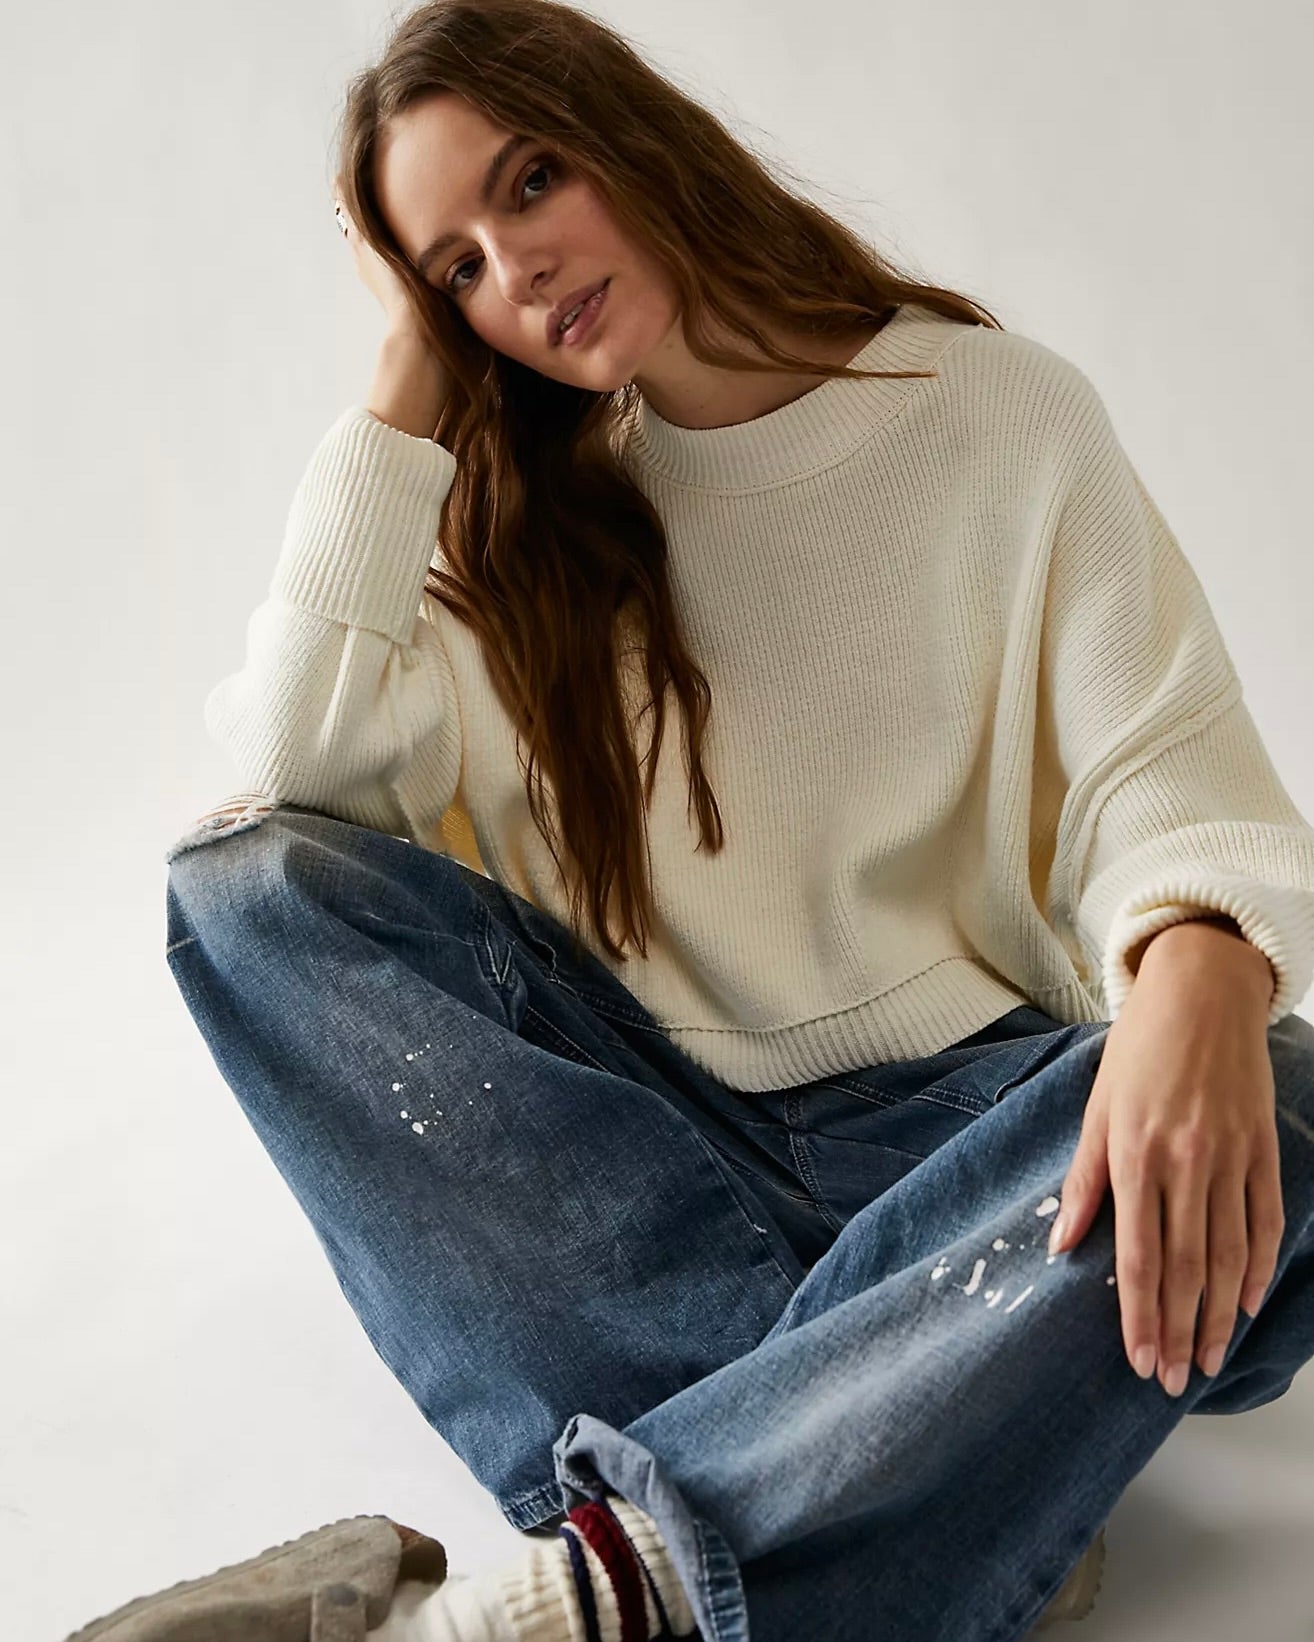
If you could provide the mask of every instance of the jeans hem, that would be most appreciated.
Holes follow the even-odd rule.
[[[700,1634],[708,1642],[749,1642],[748,1615],[737,1558],[715,1526],[692,1512],[658,1459],[638,1442],[592,1416],[578,1413],[569,1421],[553,1447],[554,1460],[568,1510],[611,1491],[654,1518],[676,1574],[684,1588]]]
[[[548,1483],[507,1501],[499,1500],[498,1504],[504,1518],[513,1528],[523,1532],[533,1529],[563,1514],[562,1489],[557,1483]]]

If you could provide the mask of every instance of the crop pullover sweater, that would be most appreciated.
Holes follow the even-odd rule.
[[[699,850],[677,718],[664,739],[648,827],[656,917],[647,957],[609,958],[585,925],[584,941],[697,1064],[738,1091],[780,1089],[859,1067],[932,1054],[1028,1001],[1062,1022],[1114,1020],[1134,981],[1125,957],[1147,935],[1193,916],[1229,915],[1277,974],[1270,1025],[1299,1005],[1314,976],[1314,832],[1294,806],[1263,745],[1198,579],[1118,440],[1100,396],[1079,368],[1036,340],[946,318],[914,303],[901,308],[852,361],[863,368],[932,371],[929,379],[831,380],[771,413],[725,428],[689,430],[667,422],[640,400],[623,460],[667,527],[673,596],[713,699],[703,759],[726,829],[721,853]],[[248,620],[244,664],[207,695],[204,720],[252,795],[309,807],[464,860],[564,923],[569,903],[529,810],[511,722],[495,697],[474,635],[423,590],[456,460],[443,446],[389,427],[359,405],[345,410],[316,447],[292,503],[269,595]]]

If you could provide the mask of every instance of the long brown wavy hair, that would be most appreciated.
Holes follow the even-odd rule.
[[[554,0],[432,0],[401,19],[377,63],[349,82],[336,159],[342,197],[363,237],[405,282],[415,320],[447,372],[451,389],[433,437],[456,457],[457,472],[442,511],[437,558],[424,588],[476,634],[495,690],[530,751],[524,769],[530,810],[569,893],[571,935],[578,945],[583,901],[600,944],[620,962],[626,956],[606,925],[614,894],[622,935],[645,956],[653,911],[646,820],[663,736],[666,687],[673,685],[682,711],[691,802],[697,809],[702,847],[723,848],[721,817],[701,757],[711,699],[709,685],[687,650],[668,588],[666,532],[652,505],[623,469],[624,436],[640,395],[634,383],[602,393],[552,380],[489,347],[407,260],[380,209],[373,174],[378,141],[389,121],[438,92],[456,92],[494,123],[542,142],[606,201],[617,223],[664,265],[678,291],[686,344],[701,362],[744,371],[807,372],[854,379],[935,375],[931,372],[871,372],[784,352],[766,328],[836,339],[912,300],[967,323],[1005,328],[981,305],[952,291],[918,282],[809,200],[789,190],[708,111],[646,64],[619,34],[586,13]],[[631,648],[644,654],[654,724],[643,783],[616,669]],[[563,866],[543,796],[544,775],[553,788],[562,839],[577,867],[573,884]],[[715,340],[708,317],[758,352],[753,358]]]

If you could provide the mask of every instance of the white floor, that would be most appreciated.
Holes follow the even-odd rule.
[[[382,1511],[445,1541],[456,1573],[515,1557],[522,1544],[378,1360],[338,1289],[309,1227],[215,1071],[163,963],[163,873],[146,862],[136,883],[113,879],[108,845],[102,886],[76,915],[27,919],[21,970],[7,989],[19,1002],[4,1044],[8,1140],[0,1152],[6,1349],[0,1359],[0,1588],[4,1594],[3,1642],[53,1642],[129,1598],[205,1572],[337,1517]],[[1188,1419],[1127,1492],[1108,1524],[1109,1563],[1096,1612],[1082,1624],[1042,1633],[1094,1642],[1305,1642],[1314,1640],[1314,1374],[1307,1367],[1283,1400],[1243,1417]],[[92,843],[80,871],[97,870]]]

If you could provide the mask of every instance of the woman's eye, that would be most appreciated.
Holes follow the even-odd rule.
[[[525,175],[521,194],[529,185],[532,178],[539,175],[551,176],[555,170],[555,166],[540,158]],[[461,285],[454,283],[462,270],[478,260],[473,258],[462,262],[453,269],[451,277],[447,280],[445,288],[454,294],[460,294],[469,289],[469,283]],[[548,189],[542,188],[539,192],[531,195],[531,199],[538,200]],[[474,282],[472,275],[470,283]]]

